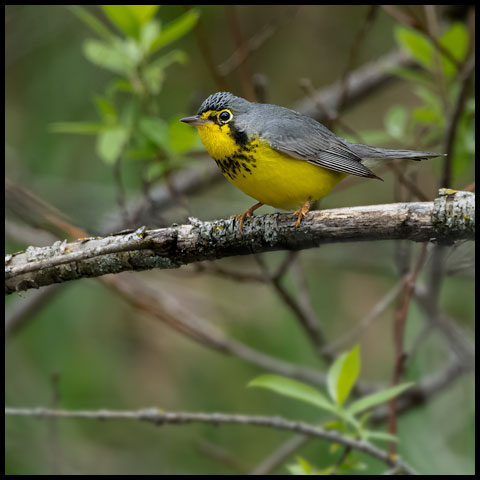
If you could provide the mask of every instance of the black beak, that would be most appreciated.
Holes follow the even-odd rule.
[[[199,115],[194,115],[196,116],[187,117],[180,119],[180,121],[194,126],[203,125],[210,122],[211,121],[200,117]]]

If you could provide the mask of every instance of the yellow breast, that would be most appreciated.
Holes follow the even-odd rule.
[[[214,124],[198,125],[199,135],[210,156],[214,159],[224,175],[231,183],[248,195],[260,202],[274,207],[288,210],[297,208],[309,199],[316,200],[326,196],[335,185],[346,176],[346,174],[332,171],[289,156],[272,149],[267,142],[256,138],[245,145],[238,145],[230,133],[228,125],[219,126]]]

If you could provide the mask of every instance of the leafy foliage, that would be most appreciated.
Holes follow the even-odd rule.
[[[461,79],[461,70],[467,59],[468,51],[468,31],[462,23],[453,23],[445,33],[438,38],[439,47],[434,46],[432,40],[416,30],[398,25],[395,30],[395,35],[398,45],[417,61],[423,69],[419,71],[412,69],[396,69],[393,73],[413,83],[415,93],[424,104],[414,110],[409,120],[410,127],[409,134],[413,140],[413,127],[417,125],[422,126],[428,133],[422,138],[425,143],[434,142],[443,136],[446,126],[446,121],[458,97]],[[474,118],[475,114],[475,105],[473,99],[464,110],[458,125],[457,137],[453,157],[453,170],[454,176],[459,175],[464,171],[469,161],[473,161],[475,152],[474,140],[475,132]],[[404,124],[404,118],[400,121],[391,123],[391,128],[394,123]]]
[[[88,38],[83,45],[83,54],[91,63],[116,75],[108,84],[103,95],[96,95],[94,99],[101,122],[60,122],[51,125],[51,131],[55,132],[79,134],[93,134],[97,136],[96,151],[100,158],[108,164],[113,164],[123,157],[129,160],[142,160],[148,162],[147,177],[157,177],[181,165],[184,160],[183,155],[195,147],[196,136],[194,130],[178,122],[179,116],[168,120],[160,119],[157,98],[162,89],[168,67],[174,64],[184,64],[188,61],[187,53],[178,49],[164,51],[168,46],[185,35],[193,28],[199,17],[199,12],[193,8],[163,27],[158,19],[154,18],[159,9],[159,5],[102,5],[102,10],[113,30],[84,7],[72,6],[68,8],[99,38]]]
[[[468,31],[462,23],[453,23],[438,39],[438,47],[427,36],[415,29],[402,26],[395,27],[395,36],[398,46],[417,62],[418,66],[410,68],[398,67],[390,72],[411,83],[413,92],[421,100],[421,105],[410,111],[402,105],[391,106],[384,119],[384,127],[380,130],[361,132],[361,142],[374,145],[385,144],[397,141],[404,145],[410,145],[415,149],[438,149],[438,143],[444,143],[447,119],[451,114],[458,97],[461,80],[461,71],[468,57]],[[461,175],[469,164],[474,161],[475,149],[475,101],[471,99],[464,110],[458,123],[457,135],[452,160],[454,177]],[[350,137],[348,133],[341,135],[355,142],[358,139]]]
[[[314,406],[333,415],[334,419],[330,418],[320,425],[324,428],[335,429],[346,435],[365,440],[397,441],[395,437],[387,433],[369,430],[364,426],[369,417],[365,412],[370,409],[388,401],[404,392],[414,384],[406,383],[382,390],[365,396],[344,405],[351,393],[359,376],[361,366],[359,346],[357,345],[337,358],[327,372],[327,390],[330,398],[316,388],[298,381],[275,375],[263,375],[252,380],[247,386],[252,387],[261,387],[282,395]],[[318,470],[313,467],[304,459],[297,459],[297,464],[288,467],[292,474],[331,474],[339,471],[363,468],[363,464],[356,459],[354,452],[349,452],[341,465],[334,465],[322,470]],[[357,416],[363,413],[362,417]]]

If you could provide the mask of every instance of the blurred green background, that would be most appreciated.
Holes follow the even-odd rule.
[[[318,421],[318,411],[262,390],[246,389],[248,381],[263,372],[237,358],[214,352],[184,337],[137,311],[96,279],[87,279],[64,284],[47,304],[33,313],[6,345],[6,405],[11,406],[52,406],[71,409],[135,409],[154,406],[167,410],[281,415],[295,419]],[[118,187],[113,166],[99,157],[94,136],[53,133],[51,125],[60,122],[98,121],[95,98],[116,75],[89,62],[82,53],[83,41],[96,35],[70,10],[61,6],[6,6],[5,112],[6,126],[6,177],[64,212],[72,223],[93,234],[105,231],[105,226],[118,212]],[[6,474],[231,474],[250,470],[289,437],[288,433],[250,427],[193,425],[156,427],[138,422],[102,422],[79,420],[41,421],[24,418],[6,418]],[[272,36],[248,56],[248,73],[265,75],[267,101],[291,108],[306,95],[298,81],[307,77],[317,89],[343,78],[353,44],[368,12],[368,6],[237,6],[235,12],[245,40],[251,38],[268,25],[276,25]],[[318,360],[294,317],[268,285],[238,282],[195,270],[193,265],[174,271],[154,271],[138,274],[151,286],[169,294],[235,338],[270,355],[325,371],[326,365]],[[327,338],[332,341],[354,327],[399,279],[395,257],[399,249],[392,241],[327,245],[298,255],[315,309]],[[474,395],[472,375],[464,375],[425,404],[399,417],[399,453],[423,474],[473,474],[473,435]],[[164,50],[180,49],[186,53],[187,61],[169,66],[155,100],[159,117],[167,121],[195,112],[200,100],[218,89],[199,46],[198,32],[192,29]],[[400,105],[409,114],[422,103],[409,82],[398,79],[342,113],[342,121],[359,134],[383,130],[391,108]],[[253,202],[223,179],[186,199],[167,212],[160,212],[166,222],[183,223],[189,214],[205,221],[243,212]],[[439,304],[466,332],[472,331],[474,314],[473,247],[468,242],[448,257],[448,267],[466,263],[468,267],[444,278]],[[392,330],[395,302],[360,337],[363,379],[390,384],[393,364]],[[201,28],[217,65],[229,58],[236,49],[229,10],[221,6],[197,6]],[[393,173],[385,173],[385,183],[366,181],[334,193],[322,201],[322,208],[388,203],[400,200]],[[363,38],[355,59],[355,68],[397,48],[394,31],[397,21],[380,9]],[[451,353],[443,337],[435,331],[423,341],[408,366],[406,378],[413,381],[440,368]],[[126,159],[120,165],[126,201],[142,197],[147,162]],[[430,200],[435,198],[443,161],[437,159],[417,165],[416,180]],[[320,468],[336,461],[326,442],[312,441],[297,453]],[[426,321],[414,302],[409,311],[405,341],[405,350],[410,351]],[[211,162],[196,142],[189,151],[173,158],[172,171]],[[460,189],[474,181],[474,156],[470,156],[448,187]],[[257,262],[248,257],[222,260],[218,265],[236,271],[258,271]],[[164,27],[186,13],[184,6],[162,6],[155,15]],[[244,96],[240,74],[236,70],[224,78],[231,92]],[[237,460],[239,467],[214,457],[211,448],[223,448]],[[6,254],[28,246],[12,235],[6,235]],[[384,471],[384,465],[363,456],[369,475]],[[33,294],[29,292],[7,298],[7,311]],[[262,255],[268,266],[280,264],[285,252]],[[99,6],[87,10],[115,31]],[[299,292],[291,273],[284,282],[293,295]],[[442,150],[442,139],[428,149]],[[409,245],[414,259],[419,245]],[[274,211],[265,206],[258,214]],[[284,465],[276,473],[286,473]]]

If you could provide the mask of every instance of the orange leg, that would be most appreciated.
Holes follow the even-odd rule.
[[[239,231],[241,232],[243,228],[243,224],[246,217],[253,216],[253,212],[257,209],[264,205],[260,202],[249,208],[246,212],[240,215],[235,216],[238,221],[239,219]]]
[[[299,209],[294,212],[294,215],[297,215],[297,220],[295,225],[297,228],[300,224],[302,220],[306,216],[309,211],[311,203],[311,198],[309,198]]]

